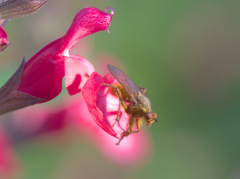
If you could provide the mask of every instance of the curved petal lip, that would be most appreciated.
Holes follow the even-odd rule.
[[[127,131],[128,127],[129,116],[123,108],[121,107],[120,115],[120,119],[118,123],[111,130],[110,128],[112,125],[116,120],[118,112],[119,103],[119,99],[118,97],[111,94],[108,86],[103,86],[103,82],[104,83],[110,84],[117,83],[116,81],[110,73],[104,76],[104,78],[103,78],[98,74],[95,71],[89,78],[82,90],[83,96],[87,104],[90,113],[97,124],[104,130],[109,134],[117,138],[121,137],[122,132]]]
[[[88,79],[91,74],[95,71],[93,65],[87,60],[81,56],[77,55],[70,55],[69,57],[65,57],[64,64],[65,62],[65,85],[67,90],[70,95],[74,95],[80,92],[81,92],[82,88]]]

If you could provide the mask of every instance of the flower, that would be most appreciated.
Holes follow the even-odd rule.
[[[10,46],[10,43],[8,39],[7,34],[1,25],[0,26],[0,53],[4,51],[7,47],[9,44]]]
[[[91,63],[80,55],[70,55],[69,51],[80,39],[84,37],[100,31],[107,30],[110,24],[113,14],[113,9],[111,14],[104,12],[92,7],[82,9],[82,10],[77,13],[69,29],[66,34],[62,37],[49,44],[42,49],[29,60],[26,64],[23,71],[21,84],[17,90],[31,95],[38,98],[42,98],[46,99],[40,102],[45,102],[50,100],[54,98],[61,92],[62,86],[62,79],[65,75],[65,85],[69,94],[73,95],[80,92],[84,84],[87,80],[89,75],[94,72],[94,68]]]

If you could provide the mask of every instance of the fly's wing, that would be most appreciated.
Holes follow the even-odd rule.
[[[129,94],[134,102],[137,103],[137,99],[136,99],[139,92],[140,92],[139,89],[131,80],[126,74],[116,67],[112,65],[108,64],[107,66],[110,72],[115,78],[123,87]]]

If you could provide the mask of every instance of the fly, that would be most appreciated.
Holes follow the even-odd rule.
[[[157,118],[157,114],[156,113],[152,111],[151,106],[150,100],[147,98],[145,94],[147,89],[144,87],[139,87],[133,83],[129,77],[126,74],[116,67],[112,65],[108,64],[107,66],[110,72],[114,77],[120,84],[113,85],[104,83],[103,85],[111,87],[111,92],[116,95],[116,91],[119,98],[119,103],[118,112],[116,120],[112,126],[110,127],[113,128],[115,124],[119,121],[121,106],[122,105],[127,114],[129,114],[130,118],[129,119],[129,128],[121,134],[121,137],[116,145],[119,145],[123,138],[131,134],[139,132],[142,126],[143,120],[147,126],[150,127],[154,122],[158,122],[156,118]],[[135,132],[133,128],[135,122],[137,129]],[[128,106],[125,102],[129,102]]]

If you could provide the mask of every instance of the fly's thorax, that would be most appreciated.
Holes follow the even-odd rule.
[[[137,114],[139,116],[144,116],[145,113],[142,109],[138,104],[130,103],[127,108],[127,111],[125,111],[129,114],[136,115]]]
[[[117,84],[112,84],[115,86],[119,89],[122,95],[123,100],[128,102],[129,100],[130,102],[131,98],[129,94],[122,86],[123,85]],[[115,96],[118,96],[118,94],[115,88],[111,87],[110,89],[110,93]]]
[[[137,101],[139,105],[142,109],[144,113],[152,111],[151,110],[151,104],[149,99],[145,96],[140,93],[139,93],[137,97]]]

